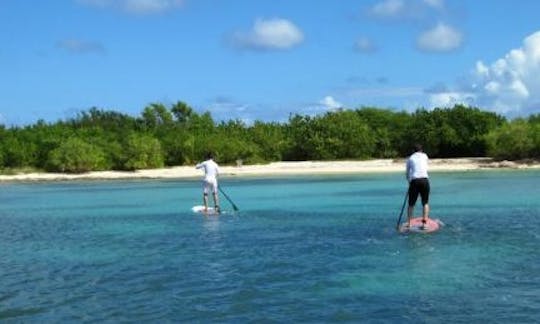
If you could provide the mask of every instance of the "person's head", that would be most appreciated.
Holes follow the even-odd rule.
[[[213,153],[209,151],[209,152],[206,153],[206,159],[209,160],[214,158],[214,157]]]
[[[421,144],[417,143],[414,146],[414,152],[422,152],[423,150],[423,148]]]

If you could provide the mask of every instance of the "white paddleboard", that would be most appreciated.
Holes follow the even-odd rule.
[[[208,207],[208,208],[205,212],[205,207],[202,205],[195,205],[197,206],[193,206],[191,210],[195,213],[199,213],[207,215],[218,215],[221,213],[219,213],[212,207]]]

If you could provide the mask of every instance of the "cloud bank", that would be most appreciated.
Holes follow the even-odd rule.
[[[471,74],[463,85],[452,91],[443,91],[431,94],[431,103],[438,106],[448,106],[457,103],[473,104],[477,106],[508,115],[538,113],[540,112],[540,30],[525,38],[521,47],[511,50],[503,57],[488,65],[482,61],[477,62]]]
[[[439,23],[435,27],[420,34],[417,40],[417,47],[423,51],[444,52],[452,51],[460,47],[463,41],[463,37],[461,33],[455,29],[450,26],[443,23]]]
[[[428,19],[435,14],[439,14],[445,10],[445,5],[444,0],[382,0],[377,2],[367,9],[367,14],[372,18],[384,21],[399,21],[416,22]]]
[[[318,102],[320,104],[325,107],[329,110],[335,110],[343,107],[343,104],[334,99],[332,96],[327,96]]]
[[[376,21],[397,23],[417,29],[421,26],[425,28],[419,31],[416,37],[416,46],[420,51],[439,53],[453,51],[460,48],[463,44],[463,34],[456,28],[443,21],[452,15],[443,0],[382,0],[377,2],[367,9],[367,15]],[[430,26],[427,30],[424,26]]]
[[[370,11],[373,16],[380,18],[396,18],[405,15],[405,4],[403,0],[387,0],[374,4]]]
[[[253,50],[284,50],[292,48],[300,44],[304,40],[304,36],[301,30],[293,23],[285,19],[277,18],[272,19],[257,19],[252,28],[248,31],[240,31],[233,34],[232,39],[234,45],[239,48]]]

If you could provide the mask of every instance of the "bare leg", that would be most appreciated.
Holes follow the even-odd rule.
[[[408,224],[410,227],[410,223],[413,216],[414,206],[408,206],[407,217],[408,215]]]
[[[204,194],[203,194],[204,210],[205,214],[207,212],[208,208],[208,197],[206,193]]]
[[[219,214],[220,211],[219,202],[219,198],[217,192],[213,192],[213,196],[215,209]]]
[[[423,219],[426,223],[429,217],[429,213],[430,207],[429,209],[429,204],[425,204],[423,207]]]

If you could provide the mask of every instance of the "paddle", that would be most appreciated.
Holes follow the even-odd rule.
[[[223,190],[220,185],[219,188],[218,186],[220,192],[222,193],[232,206],[234,210],[234,211],[238,211],[239,210],[237,206],[235,204]]]
[[[396,227],[396,231],[397,229],[399,232],[399,228],[402,216],[404,211],[408,196],[409,190],[409,188],[408,188],[405,194],[404,200],[402,205],[401,212],[400,212]]]

